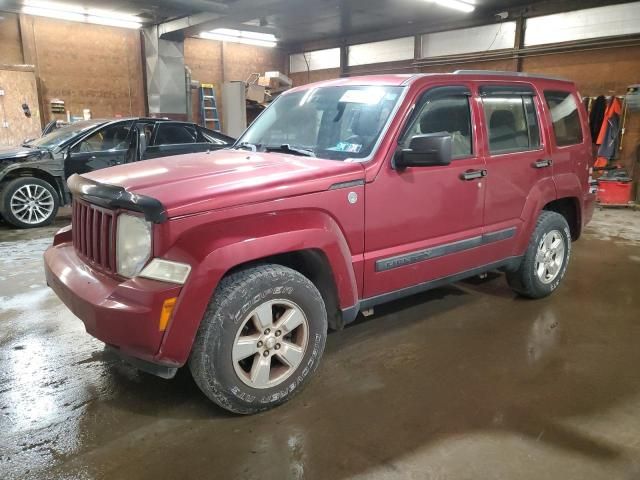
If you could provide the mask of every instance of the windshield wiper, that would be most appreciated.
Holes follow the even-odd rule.
[[[257,152],[258,150],[258,146],[254,144],[247,142],[243,142],[235,146],[235,149],[247,149],[253,152]]]
[[[283,144],[279,146],[266,146],[265,149],[268,152],[279,152],[286,153],[303,156],[312,157],[316,156],[312,150],[298,147],[293,147],[288,144]]]

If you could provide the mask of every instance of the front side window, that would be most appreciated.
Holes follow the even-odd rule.
[[[549,91],[544,92],[546,101],[551,113],[557,146],[565,146],[579,144],[583,143],[583,135],[579,116],[577,103],[573,95],[569,92]]]
[[[238,148],[249,146],[260,151],[281,151],[300,154],[333,160],[360,159],[368,157],[372,152],[398,103],[404,87],[376,86],[333,86],[312,88],[281,95],[249,128],[237,143]]]
[[[99,130],[82,141],[73,148],[73,153],[78,153],[97,152],[113,150],[127,150],[130,143],[130,134],[132,122],[123,122],[108,126]]]
[[[161,123],[157,127],[158,129],[155,141],[155,146],[164,145],[187,144],[197,143],[198,136],[196,129],[193,125],[185,124]]]
[[[447,132],[452,136],[452,158],[462,158],[472,156],[473,148],[469,95],[458,94],[442,96],[428,92],[418,103],[417,111],[400,143],[403,148],[408,148],[412,138],[417,135]]]
[[[540,131],[533,98],[528,95],[494,95],[490,96],[483,96],[483,106],[489,138],[489,149],[492,154],[509,153],[534,150],[540,148]]]

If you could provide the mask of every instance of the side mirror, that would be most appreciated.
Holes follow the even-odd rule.
[[[138,130],[138,136],[137,134],[138,142],[138,159],[141,160],[146,152],[146,151],[148,147],[146,133],[145,135],[144,130]]]
[[[436,166],[445,166],[450,164],[452,159],[452,136],[447,132],[441,132],[439,133],[423,134],[412,137],[409,148],[397,151],[394,160],[396,169],[397,168]]]

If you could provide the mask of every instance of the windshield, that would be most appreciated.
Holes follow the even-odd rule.
[[[402,93],[403,87],[373,86],[333,86],[314,88],[282,95],[253,123],[237,143],[236,148],[251,148],[260,151],[281,151],[287,153],[303,154],[333,160],[359,159],[368,157],[374,148],[381,133],[395,108]]]
[[[88,131],[93,128],[104,123],[104,121],[80,121],[58,129],[54,130],[50,133],[42,137],[29,142],[27,146],[49,149],[54,149],[64,144],[76,136]]]

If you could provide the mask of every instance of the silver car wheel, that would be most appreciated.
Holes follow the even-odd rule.
[[[535,268],[538,279],[544,284],[550,284],[557,278],[562,268],[566,252],[565,240],[561,232],[557,230],[552,230],[543,236],[539,244],[536,256]]]
[[[10,202],[11,213],[20,221],[30,225],[35,225],[46,221],[53,213],[55,206],[54,198],[50,191],[46,188],[40,185],[34,184],[27,184],[17,189],[11,197]]]
[[[281,384],[293,374],[302,362],[308,345],[309,329],[308,319],[300,307],[288,300],[270,300],[261,304],[245,317],[237,333],[232,351],[232,360],[236,375],[247,385],[256,389],[270,388]]]

